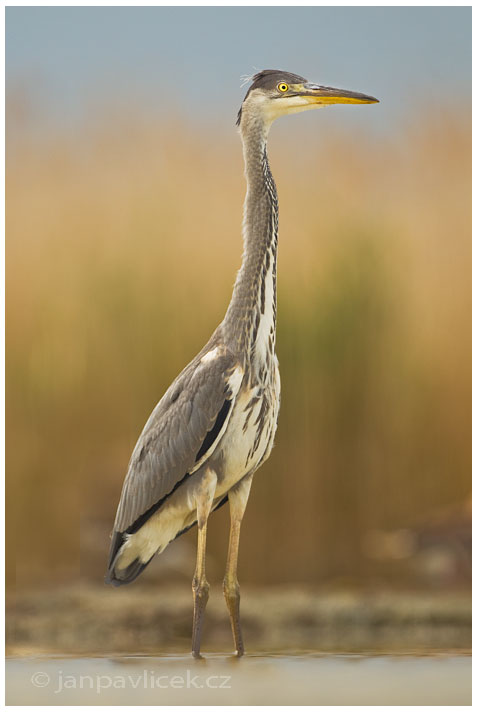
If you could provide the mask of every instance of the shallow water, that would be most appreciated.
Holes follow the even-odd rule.
[[[6,661],[6,704],[13,705],[133,705],[239,705],[259,704],[266,705],[365,705],[471,705],[471,656],[444,654],[425,657],[408,656],[320,655],[300,653],[296,655],[249,655],[239,660],[223,655],[208,655],[197,661],[185,655],[161,657],[131,656],[103,658],[57,658],[47,657],[11,658]]]

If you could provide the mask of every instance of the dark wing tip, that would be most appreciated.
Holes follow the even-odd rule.
[[[105,583],[118,587],[133,582],[141,573],[151,560],[145,563],[142,562],[138,559],[136,559],[124,569],[117,570],[114,566],[110,568],[105,576]]]
[[[110,584],[116,587],[130,583],[135,580],[148,564],[151,560],[150,558],[145,564],[137,558],[124,569],[119,569],[116,565],[118,554],[125,540],[125,533],[115,531],[113,534],[108,562],[108,568],[104,579],[106,584]]]
[[[108,568],[108,572],[112,570],[116,557],[121,547],[124,542],[124,533],[116,531],[114,531],[112,535],[107,567]]]

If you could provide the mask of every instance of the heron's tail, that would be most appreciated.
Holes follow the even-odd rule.
[[[120,532],[114,531],[112,538],[107,571],[105,577],[105,583],[120,586],[133,582],[147,566],[153,557],[144,563],[138,558],[136,558],[124,567],[121,567],[122,551],[126,538],[125,534]]]
[[[141,548],[130,539],[131,534],[124,532],[114,531],[112,537],[106,576],[105,577],[105,583],[119,586],[133,582],[142,572],[150,562],[155,554],[145,561],[141,560]],[[173,539],[176,539],[188,531],[198,523],[195,521],[190,524],[176,533]],[[215,511],[225,504],[228,500],[227,493],[214,507],[213,511]],[[161,553],[167,544],[163,544],[155,553]]]

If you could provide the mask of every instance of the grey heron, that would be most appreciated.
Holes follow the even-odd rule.
[[[268,161],[267,140],[270,126],[277,117],[331,104],[364,104],[378,102],[374,97],[312,83],[299,75],[277,70],[263,70],[255,75],[238,114],[237,123],[242,141],[247,185],[243,226],[244,254],[225,317],[204,347],[174,381],[153,410],[133,451],[124,483],[114,525],[106,581],[117,586],[133,582],[155,555],[162,552],[168,544],[197,523],[198,527],[197,561],[193,581],[193,611],[192,654],[199,658],[202,625],[209,592],[205,569],[207,523],[209,515],[228,500],[230,508],[230,535],[223,589],[230,617],[237,656],[244,654],[239,612],[239,589],[237,570],[240,529],[254,474],[271,453],[279,415],[280,385],[278,362],[275,352],[276,332],[276,277],[278,230],[278,198]]]

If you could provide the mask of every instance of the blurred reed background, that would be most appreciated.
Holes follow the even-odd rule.
[[[278,350],[283,388],[278,435],[272,456],[256,476],[241,541],[240,579],[245,583],[349,584],[446,585],[468,582],[467,503],[470,491],[470,395],[471,187],[469,114],[435,106],[429,113],[410,114],[391,135],[376,137],[363,131],[328,128],[307,133],[294,118],[273,129],[269,155],[279,191],[280,219]],[[210,130],[177,112],[173,120],[142,115],[141,110],[99,112],[74,131],[38,132],[20,94],[9,99],[7,118],[7,534],[8,582],[21,588],[78,579],[101,581],[112,523],[129,456],[147,416],[170,382],[203,345],[225,312],[242,251],[240,231],[244,185],[240,142],[232,130]],[[171,546],[169,558],[158,557],[135,586],[143,586],[156,577],[191,576],[196,534],[194,530]],[[213,581],[220,578],[225,558],[228,513],[226,507],[213,516],[208,543]],[[428,532],[434,559],[417,559]]]

